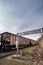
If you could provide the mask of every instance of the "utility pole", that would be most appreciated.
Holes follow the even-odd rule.
[[[19,51],[19,37],[17,32],[16,44],[17,52],[18,54]]]

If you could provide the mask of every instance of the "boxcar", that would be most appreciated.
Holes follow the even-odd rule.
[[[3,47],[1,48],[9,50],[15,48],[16,46],[15,47],[16,43],[15,44],[17,37],[19,40],[19,47],[22,47],[30,45],[30,43],[34,44],[31,42],[31,39],[25,38],[20,36],[18,37],[17,35],[7,32],[5,32],[1,34],[0,37],[1,44]]]

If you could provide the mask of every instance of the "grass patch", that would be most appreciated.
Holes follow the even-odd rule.
[[[23,51],[23,55],[29,55],[32,51],[28,49],[24,49]]]

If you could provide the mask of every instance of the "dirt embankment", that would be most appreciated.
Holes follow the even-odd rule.
[[[39,43],[40,47],[42,47],[43,49],[43,36],[41,37],[36,41]]]
[[[37,40],[37,44],[39,44],[35,46],[27,49],[25,50],[25,54],[31,57],[33,61],[33,65],[43,65],[43,37],[41,37]]]
[[[35,47],[32,51],[31,55],[35,60],[34,64],[35,62],[36,64],[37,65],[43,65],[43,36],[37,40],[37,42],[39,45]]]

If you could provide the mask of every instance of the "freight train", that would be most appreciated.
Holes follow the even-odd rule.
[[[8,32],[3,32],[5,33],[0,34],[0,50],[9,50],[17,48],[16,47],[16,43],[15,43],[18,36],[19,42],[19,48],[22,47],[28,46],[31,45],[35,45],[36,43],[36,41],[23,37],[19,36],[16,35]]]

